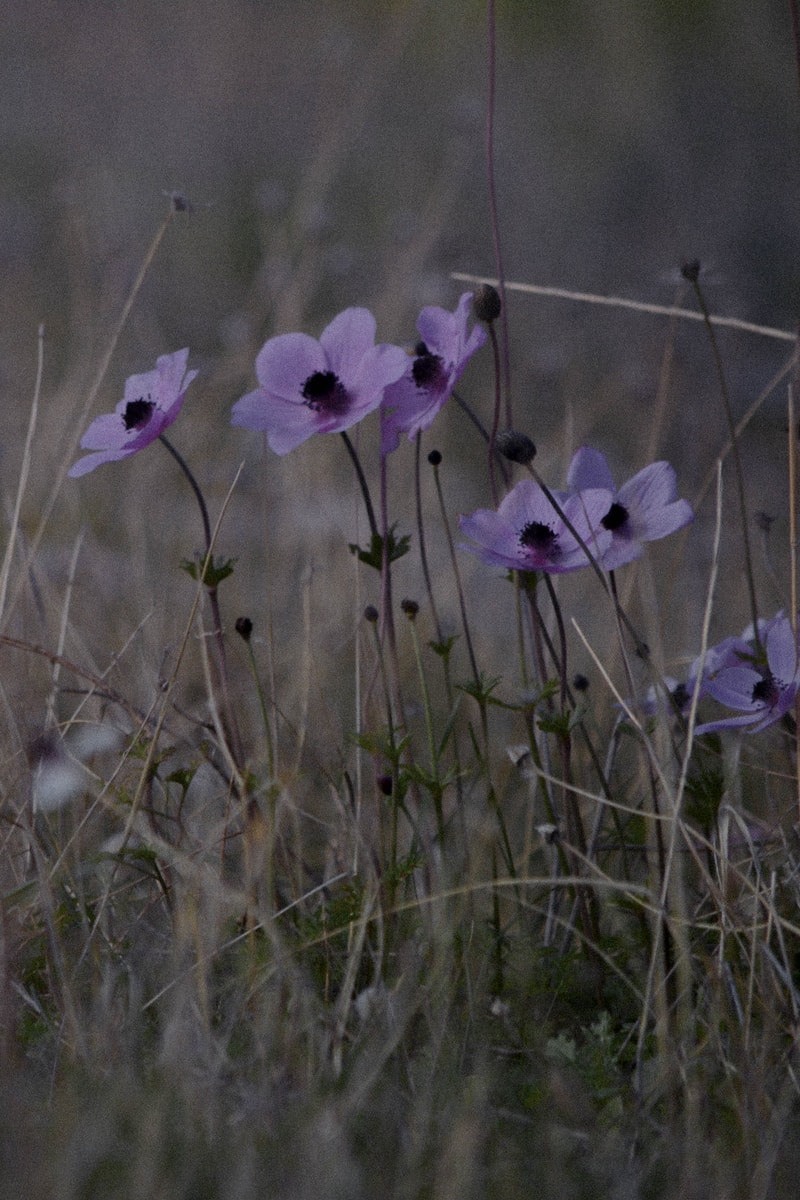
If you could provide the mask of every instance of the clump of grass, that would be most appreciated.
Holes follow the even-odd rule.
[[[699,269],[688,270],[720,373],[730,441],[716,449],[716,504],[703,550],[689,551],[686,512],[671,493],[653,506],[640,474],[620,488],[558,484],[553,458],[513,424],[505,305],[478,308],[490,349],[491,403],[480,406],[479,366],[462,359],[439,390],[444,405],[459,374],[459,436],[423,455],[424,421],[410,444],[382,453],[362,428],[341,431],[355,479],[350,505],[325,477],[323,504],[339,505],[356,532],[329,547],[322,586],[300,568],[237,504],[242,470],[233,464],[209,507],[203,473],[171,442],[160,466],[110,465],[126,473],[179,467],[194,494],[168,501],[166,522],[142,484],[103,496],[119,532],[135,548],[148,518],[147,552],[124,565],[130,622],[107,619],[97,585],[112,574],[83,563],[94,543],[79,533],[65,564],[47,541],[75,447],[67,447],[30,533],[21,518],[41,406],[41,358],[0,580],[0,653],[9,665],[5,683],[0,1029],[4,1084],[2,1181],[7,1193],[38,1197],[468,1195],[782,1195],[793,1184],[797,1141],[798,912],[796,611],[764,621],[766,581],[796,596],[792,565],[759,571],[747,532],[746,429],[735,424]],[[190,219],[184,199],[174,197],[99,362],[80,421],[82,427],[109,373],[125,321],[174,217]],[[387,384],[386,410],[402,409],[401,370],[434,395],[447,359],[428,333]],[[348,393],[333,368],[315,361],[305,381],[306,418],[339,417]],[[743,564],[753,628],[739,637],[740,601],[716,582],[724,554]],[[735,454],[742,541],[724,545],[724,458]],[[177,554],[184,529],[185,499],[200,501],[203,543]],[[738,692],[756,730],[744,733],[712,705]],[[484,506],[459,522],[486,562],[466,556],[455,527],[477,492]],[[704,557],[703,594],[681,579],[690,553]],[[795,419],[790,411],[788,505],[795,509]],[[153,414],[143,396],[125,418],[138,436]],[[268,579],[249,591],[238,583],[250,558]],[[790,621],[795,670],[780,671]],[[679,550],[639,544],[672,532]],[[492,221],[499,260],[499,215],[493,198]],[[685,628],[676,646],[669,609]]]

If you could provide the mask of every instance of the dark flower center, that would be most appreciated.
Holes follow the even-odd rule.
[[[415,357],[412,368],[412,375],[417,388],[430,390],[438,386],[444,386],[446,379],[443,361],[440,356],[434,354],[429,350],[424,342],[418,342],[415,347]]]
[[[140,398],[127,403],[123,416],[123,421],[126,431],[141,428],[147,424],[155,407],[155,403],[149,399]]]
[[[626,523],[629,517],[629,512],[624,506],[615,501],[601,521],[603,528],[610,532],[618,530]]]
[[[680,713],[690,701],[691,697],[687,687],[684,683],[678,683],[670,695],[671,700],[675,709]]]
[[[772,706],[777,703],[780,697],[780,686],[773,676],[770,674],[756,683],[753,688],[751,698],[753,702],[762,702],[769,706]]]
[[[350,397],[346,389],[333,371],[316,371],[307,378],[302,390],[302,395],[308,407],[314,411],[334,416],[342,415],[347,411],[350,401]]]
[[[525,548],[553,556],[557,553],[558,536],[550,526],[542,522],[533,522],[527,524],[521,531],[519,535],[520,542]]]

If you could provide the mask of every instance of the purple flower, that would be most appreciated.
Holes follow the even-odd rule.
[[[540,486],[530,479],[523,479],[504,498],[497,511],[481,510],[460,518],[460,529],[478,545],[463,545],[488,564],[526,571],[542,570],[551,573],[565,573],[588,565],[587,554],[557,513]],[[566,516],[591,552],[600,559],[611,544],[611,535],[600,523],[613,498],[608,489],[587,489],[579,496],[560,493],[556,497]]]
[[[594,449],[582,447],[573,457],[568,474],[568,484],[571,491],[580,492],[587,488],[607,488],[612,494],[612,502],[601,523],[612,535],[611,545],[604,555],[604,564],[610,571],[642,555],[644,542],[660,539],[693,521],[694,513],[688,502],[677,498],[677,486],[675,472],[667,462],[657,462],[643,469],[616,491],[605,456]]]
[[[279,335],[266,342],[256,359],[256,372],[260,386],[233,405],[232,425],[265,432],[270,446],[278,455],[287,453],[316,433],[339,432],[348,429],[380,404],[386,387],[399,379],[406,369],[408,357],[400,347],[374,344],[376,325],[374,317],[365,308],[349,308],[338,315],[324,330],[319,341],[303,333]]]
[[[189,350],[185,349],[158,358],[155,369],[144,374],[130,376],[126,382],[123,397],[113,413],[100,416],[93,421],[80,441],[81,448],[95,451],[78,460],[68,473],[72,477],[82,476],[101,464],[126,458],[144,448],[161,435],[177,418],[187,390],[198,371],[186,371]]]
[[[788,618],[780,615],[761,626],[763,649],[760,656],[752,639],[726,639],[712,654],[724,648],[721,667],[713,663],[713,675],[705,677],[703,691],[727,707],[739,711],[743,715],[729,717],[699,725],[696,729],[697,734],[716,732],[723,729],[748,728],[750,732],[757,732],[777,722],[793,707],[800,680],[797,639]]]
[[[387,389],[383,400],[382,453],[387,455],[398,447],[401,433],[406,432],[410,441],[421,431],[428,428],[450,395],[470,358],[486,341],[486,331],[478,324],[468,334],[468,320],[473,293],[467,292],[461,295],[454,313],[433,305],[422,309],[417,325],[422,340],[416,344],[412,361],[407,363],[404,377]]]

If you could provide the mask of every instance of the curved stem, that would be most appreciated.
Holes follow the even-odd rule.
[[[372,536],[377,539],[380,535],[375,513],[366,479],[357,453],[346,431],[341,431],[342,438],[355,470],[364,501]]]
[[[167,438],[164,434],[160,434],[159,439],[178,464],[188,481],[194,493],[199,505],[204,529],[206,557],[209,553],[211,548],[211,527],[207,507],[200,488],[191,470],[183,457]]]

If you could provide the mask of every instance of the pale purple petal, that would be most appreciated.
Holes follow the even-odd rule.
[[[306,440],[316,430],[309,425],[314,416],[306,406],[269,394],[264,388],[259,388],[241,398],[233,405],[231,424],[266,433],[271,450],[284,455]]]
[[[789,620],[784,618],[772,626],[766,636],[767,657],[769,669],[775,679],[788,683],[796,677],[798,666],[797,643],[795,635]]]
[[[728,667],[707,683],[707,693],[727,707],[750,711],[761,711],[766,707],[764,701],[753,701],[753,690],[763,679],[762,675],[751,667]]]
[[[369,349],[357,366],[353,374],[353,385],[356,392],[369,399],[369,410],[376,406],[372,403],[376,396],[378,404],[383,398],[385,389],[394,384],[401,378],[408,366],[408,357],[402,348],[387,344],[380,344]]]
[[[302,404],[302,391],[307,379],[316,372],[323,372],[329,369],[328,360],[322,347],[318,341],[303,333],[292,333],[275,336],[263,346],[256,359],[256,375],[263,390],[267,395]]]
[[[613,479],[606,458],[601,452],[589,447],[582,447],[573,455],[568,472],[567,479],[570,490],[577,492],[589,488],[605,488],[614,494],[615,490]]]
[[[320,336],[320,343],[327,356],[330,367],[343,381],[353,380],[357,373],[362,360],[374,347],[376,328],[375,318],[370,311],[364,308],[353,307],[345,310],[334,318]]]

